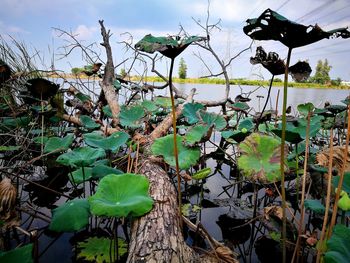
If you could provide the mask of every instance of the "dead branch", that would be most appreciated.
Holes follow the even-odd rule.
[[[112,113],[113,119],[112,123],[114,127],[119,123],[119,117],[120,107],[118,101],[118,97],[113,86],[113,83],[115,79],[113,60],[111,47],[109,41],[111,35],[109,29],[107,33],[103,23],[103,20],[99,20],[101,28],[101,34],[103,38],[101,45],[105,48],[107,57],[107,62],[105,67],[103,79],[100,85],[103,91],[105,99],[106,99]]]

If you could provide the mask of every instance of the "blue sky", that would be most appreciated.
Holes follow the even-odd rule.
[[[163,0],[83,0],[0,0],[0,33],[5,40],[9,40],[8,35],[26,43],[29,48],[38,50],[43,61],[37,66],[48,69],[50,65],[50,60],[54,57],[56,69],[61,69],[67,71],[72,67],[81,67],[87,63],[82,59],[80,52],[74,52],[69,58],[59,59],[63,51],[60,47],[67,44],[66,39],[58,36],[57,32],[52,28],[59,28],[74,33],[84,44],[97,43],[101,42],[98,20],[103,19],[107,28],[113,33],[111,40],[116,65],[131,55],[119,42],[130,39],[123,32],[133,34],[134,44],[145,35],[150,33],[156,36],[178,33],[180,24],[190,33],[194,35],[204,35],[203,31],[195,24],[194,20],[206,21],[207,0],[179,0],[175,1]],[[220,17],[221,30],[215,32],[212,38],[212,45],[224,61],[249,45],[250,39],[242,33],[242,28],[247,18],[256,17],[267,8],[275,10],[290,19],[307,25],[318,23],[322,28],[327,30],[340,27],[350,26],[350,4],[349,0],[238,0],[212,0],[210,8],[210,21],[215,24]],[[313,70],[318,60],[327,58],[332,67],[331,78],[339,77],[345,80],[350,80],[350,39],[332,39],[323,41],[297,49],[293,52],[292,63],[302,60],[308,59]],[[230,78],[257,78],[261,77],[270,78],[269,74],[259,66],[252,66],[249,62],[249,57],[254,55],[256,46],[262,45],[266,51],[276,51],[284,59],[288,50],[284,46],[272,41],[254,43],[252,49],[246,52],[234,61],[229,69]],[[212,56],[195,46],[191,46],[182,55],[188,65],[188,77],[197,77],[209,74],[206,68],[194,54],[200,52],[202,57],[212,69],[215,74],[219,70]],[[159,65],[159,71],[166,74],[167,70],[167,62],[165,58]],[[97,51],[103,54],[103,50],[96,44]],[[128,68],[129,61],[119,66]],[[137,64],[134,73],[138,74]]]

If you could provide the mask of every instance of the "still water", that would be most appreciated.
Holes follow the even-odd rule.
[[[332,104],[341,104],[341,100],[350,95],[350,90],[312,89],[288,88],[288,105],[292,105],[292,114],[296,113],[296,108],[299,103],[311,102],[317,107],[322,107],[327,100]],[[41,262],[71,262],[72,252],[72,247],[69,241],[71,234],[63,234],[56,243],[55,238],[51,238],[46,236],[40,240],[41,247],[47,247],[43,244],[55,243],[48,247],[47,251],[39,251],[42,253]],[[230,171],[231,167],[223,163],[218,173],[208,179],[204,187],[210,190],[203,195],[206,200],[223,199],[228,197],[223,191],[223,186],[230,184]],[[188,93],[191,89],[196,88],[196,94],[193,100],[209,100],[214,101],[224,99],[225,89],[225,85],[205,84],[180,84],[176,83],[175,87]],[[249,106],[253,108],[253,112],[261,110],[267,97],[268,87],[242,86],[235,85],[231,87],[230,96],[232,100],[238,95],[242,95],[251,99]],[[218,224],[219,217],[231,213],[231,207],[224,207],[203,208],[201,217],[203,225],[214,238],[220,241],[223,241],[223,234]],[[272,87],[270,99],[267,105],[267,109],[276,109],[277,95],[279,91],[278,107],[278,111],[281,112],[283,91],[283,87]],[[215,160],[209,159],[206,164],[214,170],[217,165]],[[159,95],[167,96],[167,89],[155,92]],[[252,263],[257,261],[255,253],[253,251]],[[243,252],[248,248],[244,246],[245,241],[241,243]],[[219,111],[219,108],[215,108],[211,111]],[[241,258],[241,263],[246,261]],[[99,90],[96,90],[97,95]]]

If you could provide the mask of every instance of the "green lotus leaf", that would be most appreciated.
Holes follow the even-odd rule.
[[[172,133],[166,136],[156,139],[152,145],[151,150],[154,155],[161,155],[168,164],[172,166],[176,165],[175,161],[174,150],[174,137]],[[177,143],[178,153],[179,165],[180,169],[187,169],[191,167],[189,166],[195,165],[198,160],[200,156],[200,151],[198,147],[192,148],[187,147],[182,144],[182,137],[179,135],[177,135]]]
[[[90,167],[82,167],[74,171],[70,174],[69,175],[70,180],[76,184],[80,184],[91,179],[92,177],[92,168]]]
[[[154,101],[147,100],[143,100],[145,101],[142,101],[141,106],[147,110],[145,111],[152,112],[150,113],[158,111],[159,108],[158,107]]]
[[[60,152],[68,150],[74,139],[74,138],[73,134],[69,134],[63,138],[55,137],[50,137],[45,144],[44,151],[46,153],[52,152],[55,151]]]
[[[306,103],[304,104],[299,104],[297,107],[298,110],[300,114],[303,114],[301,115],[307,116],[309,112],[312,112],[315,108],[313,104],[311,103]]]
[[[350,254],[349,246],[350,242],[350,229],[344,225],[340,224],[338,224],[334,226],[333,232],[331,237],[327,242],[327,250],[323,258],[325,263],[345,263],[349,262]]]
[[[80,118],[80,120],[83,126],[88,129],[96,129],[100,128],[100,124],[96,123],[92,118],[86,115],[81,115]]]
[[[243,29],[244,33],[255,40],[272,40],[279,41],[288,47],[293,48],[307,45],[316,42],[325,38],[335,37],[350,38],[350,32],[345,28],[341,28],[329,31],[323,31],[317,24],[314,26],[307,26],[293,22],[284,17],[271,9],[267,9],[257,18],[247,20],[247,25]]]
[[[202,169],[201,170],[197,172],[192,175],[192,179],[196,180],[200,180],[204,179],[210,175],[212,171],[210,167]]]
[[[56,161],[61,164],[65,165],[69,165],[75,167],[85,167],[90,165],[94,163],[97,159],[104,158],[105,156],[105,152],[104,150],[100,148],[85,147],[81,147],[73,150],[60,155],[57,159]]]
[[[31,120],[30,117],[19,117],[15,118],[7,117],[2,117],[4,118],[0,118],[0,130],[10,130],[22,127],[27,127]]]
[[[91,213],[98,216],[124,217],[129,216],[137,217],[143,215],[152,209],[153,201],[148,194],[149,182],[147,178],[141,175],[127,173],[123,174],[111,174],[104,177],[100,180],[96,193],[88,198],[91,208]]]
[[[305,208],[309,209],[317,214],[324,214],[325,212],[325,208],[319,200],[306,199],[304,204],[305,206]]]
[[[67,202],[52,210],[52,220],[49,226],[49,229],[58,232],[72,232],[77,231],[85,227],[89,222],[90,211],[89,208],[89,202],[85,199],[74,199]]]
[[[155,37],[149,34],[145,36],[140,41],[135,44],[135,48],[142,51],[149,53],[153,53],[157,51],[169,58],[174,58],[180,54],[187,46],[194,42],[202,41],[206,38],[195,36],[191,36],[183,38],[176,36],[175,38],[170,36],[166,37]]]
[[[338,206],[341,210],[345,211],[349,211],[350,209],[350,199],[348,195],[345,191],[342,191],[340,195],[341,197],[338,202]]]
[[[9,263],[30,263],[34,262],[32,256],[33,245],[32,243],[9,251],[4,252],[0,251],[0,262]]]
[[[86,102],[91,101],[91,97],[88,95],[86,95],[80,92],[78,92],[78,93],[74,95],[74,96],[80,100],[82,102]]]
[[[350,194],[350,172],[345,172],[344,175],[342,187],[342,191],[343,190],[348,194]],[[338,183],[340,178],[340,176],[333,176],[332,181],[333,186],[336,188],[338,187]]]
[[[33,138],[33,142],[37,143],[38,144],[44,143],[42,144],[44,144],[48,141],[50,137],[44,136],[38,136]]]
[[[188,103],[184,105],[183,114],[187,119],[187,122],[190,124],[194,124],[198,122],[199,120],[198,115],[197,115],[199,110],[204,108],[204,105],[203,105],[199,103]]]
[[[238,130],[241,130],[245,128],[247,131],[251,131],[254,127],[254,124],[251,118],[247,118],[243,120],[239,123],[238,128]]]
[[[123,172],[121,170],[114,168],[111,167],[106,165],[100,164],[96,164],[92,169],[92,178],[95,179],[100,179],[104,177],[109,174],[122,174]]]
[[[143,121],[142,119],[145,115],[145,113],[142,106],[139,105],[128,108],[124,107],[123,107],[120,113],[120,124],[125,127],[130,128],[138,128],[142,126]]]
[[[120,90],[121,88],[121,82],[117,79],[116,79],[113,84],[113,86],[116,90]]]
[[[295,144],[302,142],[305,139],[301,137],[300,133],[298,133],[293,125],[289,124],[286,125],[285,136],[285,140],[288,142]],[[271,131],[279,137],[281,138],[282,136],[282,128],[280,127],[277,128],[279,129],[272,129]]]
[[[200,112],[200,116],[203,122],[210,126],[214,125],[216,130],[218,130],[219,131],[223,129],[227,126],[227,122],[226,121],[222,116],[215,113],[211,113],[202,111]]]
[[[102,110],[105,115],[110,118],[114,117],[113,116],[110,108],[109,105],[105,105],[107,106],[102,107]]]
[[[280,180],[281,176],[280,171],[280,153],[281,155],[280,141],[270,136],[254,133],[244,139],[244,141],[239,145],[241,155],[238,159],[238,167],[242,172],[245,177],[249,178],[254,181],[258,181],[262,183],[273,182]]]
[[[130,137],[127,133],[120,131],[112,134],[108,137],[101,136],[103,135],[101,134],[96,132],[84,134],[84,139],[87,145],[98,148],[101,148],[105,150],[110,150],[113,152],[117,152],[121,146],[125,144],[129,138]]]
[[[197,125],[189,129],[184,137],[184,139],[189,145],[193,145],[200,142],[202,139],[202,138],[207,136],[210,128],[208,125]]]
[[[171,98],[169,97],[157,97],[154,99],[154,103],[159,106],[165,109],[171,108],[172,106]],[[178,103],[178,101],[177,100],[174,101],[175,105],[175,107]]]
[[[110,245],[112,241],[114,246],[114,241],[108,238],[100,237],[91,237],[82,242],[78,242],[77,247],[79,251],[78,255],[78,259],[81,259],[93,262],[99,263],[103,263],[110,262],[110,257],[111,253],[110,249],[114,247]],[[112,251],[118,251],[118,257],[120,257],[127,253],[128,249],[127,244],[122,238],[118,238],[118,248],[112,249]]]
[[[231,108],[236,111],[245,111],[249,109],[250,108],[248,104],[245,102],[236,102],[232,104],[230,104],[230,106]]]

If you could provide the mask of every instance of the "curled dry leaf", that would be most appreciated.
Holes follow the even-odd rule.
[[[345,146],[336,146],[334,147],[333,148],[333,166],[338,169],[340,170],[341,168],[344,164],[344,158],[343,160],[344,150]],[[328,148],[323,150],[316,155],[316,159],[319,165],[327,167],[328,165],[329,160],[330,156],[330,149]],[[350,171],[350,149],[349,147],[348,151],[345,169],[346,173]]]
[[[225,246],[219,246],[215,249],[217,256],[225,262],[230,263],[236,263],[238,262],[236,258],[235,259],[235,255],[232,251],[232,250]]]
[[[268,206],[270,207],[265,207],[264,210],[264,216],[266,220],[268,220],[270,219],[270,215],[272,215],[282,220],[283,216],[283,212],[281,207],[279,206]]]

